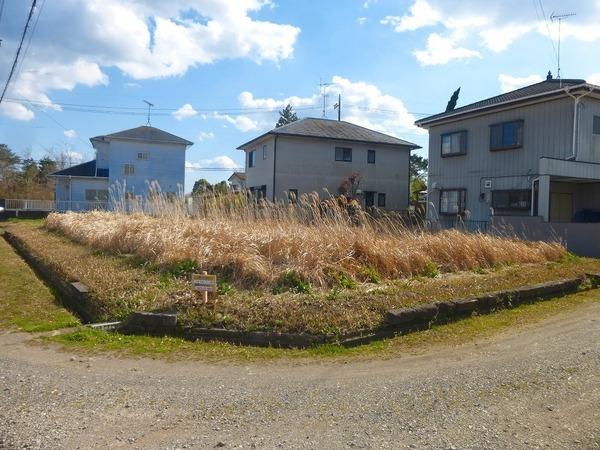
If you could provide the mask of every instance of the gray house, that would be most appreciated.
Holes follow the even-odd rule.
[[[539,222],[600,222],[600,87],[575,79],[554,80],[549,73],[545,81],[417,121],[417,125],[429,130],[428,218],[442,222],[455,220],[459,215],[465,220],[489,222],[503,216],[508,223]]]
[[[310,118],[306,118],[272,130],[238,147],[246,153],[246,187],[260,196],[273,201],[293,198],[306,193],[317,192],[323,197],[327,195],[324,190],[336,196],[342,182],[354,173],[360,174],[359,194],[365,207],[374,206],[394,210],[407,209],[409,199],[409,161],[410,151],[421,147],[407,141],[343,121]]]

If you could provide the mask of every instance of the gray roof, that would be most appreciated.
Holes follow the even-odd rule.
[[[107,171],[103,171],[99,170],[97,175],[96,168],[96,159],[91,161],[87,162],[64,169],[51,173],[50,176],[66,176],[89,177],[101,177],[103,178],[108,176]]]
[[[151,126],[142,126],[134,128],[101,136],[97,136],[90,139],[92,141],[96,140],[103,141],[113,139],[121,139],[142,141],[157,142],[172,143],[186,145],[193,145],[193,143],[187,140],[167,132]]]
[[[246,180],[246,173],[244,172],[233,172],[233,173],[229,178],[230,181],[234,176],[242,180]]]
[[[310,137],[342,141],[347,141],[404,146],[414,149],[420,148],[419,145],[388,135],[372,130],[344,121],[340,121],[327,119],[309,118],[304,118],[278,128],[275,128],[264,134],[238,147],[238,149],[243,149],[268,135],[274,135],[304,137]]]
[[[582,79],[547,79],[547,80],[515,90],[461,107],[457,108],[452,111],[440,113],[418,120],[415,125],[421,126],[433,122],[445,119],[451,116],[457,116],[484,109],[493,108],[499,105],[507,103],[518,102],[531,97],[549,95],[574,86],[584,86],[596,87],[588,84]]]

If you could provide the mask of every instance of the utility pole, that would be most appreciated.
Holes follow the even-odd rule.
[[[148,106],[147,124],[147,126],[151,126],[150,118],[151,112],[151,108],[155,105],[145,100],[143,100]]]
[[[552,13],[550,17],[552,23],[558,20],[558,42],[557,65],[558,65],[557,72],[557,77],[560,81],[560,85],[562,88],[561,73],[561,62],[560,64],[561,56],[561,28],[562,20],[576,15],[575,13],[559,14]]]
[[[338,115],[338,121],[341,121],[341,94],[338,94],[338,104],[337,102],[334,106],[334,109],[337,109]]]
[[[322,79],[320,79],[319,87],[320,87],[322,98],[323,96],[323,104],[322,117],[325,118],[327,117],[327,112],[326,114],[327,108],[327,98],[328,96],[327,91],[327,87],[331,85],[331,83],[324,83]]]

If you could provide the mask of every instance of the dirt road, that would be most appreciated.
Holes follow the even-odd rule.
[[[90,360],[47,348],[27,344],[28,337],[17,332],[0,336],[0,448],[129,448],[152,449],[191,448],[371,448],[566,448],[600,448],[600,304],[594,303],[526,329],[458,347],[433,349],[424,355],[366,362],[289,364],[279,362],[246,365],[125,359],[97,356]]]

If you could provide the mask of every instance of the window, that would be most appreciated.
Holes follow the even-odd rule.
[[[288,201],[293,204],[294,204],[297,202],[298,196],[298,190],[296,189],[288,189]]]
[[[137,155],[137,159],[140,160],[148,160],[148,152],[138,152]]]
[[[365,194],[365,207],[373,207],[375,203],[375,192],[370,191],[366,191]]]
[[[523,130],[524,122],[521,120],[492,125],[490,128],[490,151],[499,150],[512,149],[522,147],[523,143]]]
[[[461,214],[465,210],[466,189],[454,189],[452,190],[440,190],[440,203],[439,210],[441,214],[445,214],[454,215]]]
[[[256,165],[256,151],[254,150],[248,153],[248,167],[255,167]]]
[[[492,191],[492,206],[496,213],[504,213],[530,211],[531,207],[531,190],[498,190],[496,191]]]
[[[262,152],[262,156],[263,160],[266,160],[267,158],[267,145],[263,145]]]
[[[376,158],[376,154],[375,150],[368,150],[368,156],[367,160],[368,164],[375,164]]]
[[[441,156],[443,157],[463,155],[467,153],[467,131],[461,131],[457,132],[447,133],[441,136]]]
[[[97,202],[104,202],[108,201],[108,190],[104,189],[94,190],[96,189],[86,189],[85,192],[85,197],[86,201]]]
[[[593,121],[593,134],[600,135],[600,116],[594,116]]]
[[[353,149],[349,148],[336,147],[335,150],[335,160],[338,161],[351,162],[352,160],[352,150]]]
[[[134,165],[132,164],[124,164],[123,169],[123,174],[126,176],[130,176],[134,175],[135,171]]]
[[[386,205],[386,194],[384,193],[378,193],[378,199],[377,206],[380,207],[385,207]]]

